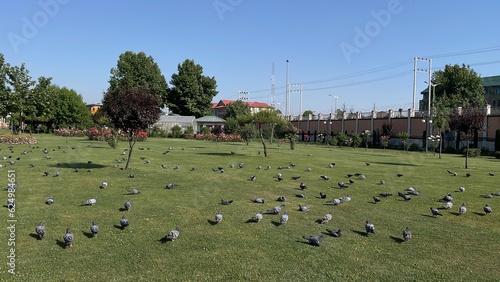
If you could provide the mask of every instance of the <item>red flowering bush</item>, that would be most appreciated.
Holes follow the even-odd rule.
[[[210,133],[211,134],[204,134],[198,133],[200,134],[195,134],[185,133],[183,138],[190,139],[201,140],[214,141],[219,140],[217,141],[232,142],[242,142],[243,140],[240,135],[227,134],[223,134],[223,133],[218,135]]]
[[[65,128],[61,128],[59,129],[55,129],[54,132],[57,136],[70,137],[84,137],[87,135],[87,131],[85,130],[73,129]]]
[[[107,127],[103,129],[94,127],[92,127],[87,131],[86,135],[89,139],[90,140],[102,141],[106,141],[114,138],[113,135],[114,134],[112,129]],[[140,130],[137,133],[137,141],[140,142],[146,141],[148,137],[147,132]],[[128,137],[126,132],[120,130],[117,135],[118,135],[118,139],[121,141],[128,141]]]

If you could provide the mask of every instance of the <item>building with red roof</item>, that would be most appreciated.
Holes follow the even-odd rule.
[[[220,117],[221,118],[225,118],[227,106],[237,101],[235,100],[221,100],[217,103],[212,103],[212,108],[214,116]],[[263,102],[247,102],[243,101],[244,104],[249,106],[251,113],[256,113],[262,110],[273,109],[273,107]]]

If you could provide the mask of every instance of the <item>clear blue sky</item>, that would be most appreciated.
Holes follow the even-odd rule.
[[[264,1],[234,0],[136,1],[113,0],[107,1],[41,0],[36,1],[5,1],[0,12],[0,51],[11,65],[25,63],[33,79],[43,76],[52,77],[55,84],[76,90],[87,103],[99,103],[107,87],[111,68],[115,67],[120,54],[129,50],[136,52],[143,51],[154,58],[168,82],[180,63],[187,59],[192,59],[204,67],[204,75],[216,77],[219,93],[214,100],[236,99],[239,91],[250,91],[250,100],[271,103],[272,64],[275,63],[276,102],[284,113],[285,107],[286,60],[290,61],[288,65],[290,83],[303,83],[303,97],[302,110],[327,113],[334,107],[334,96],[338,96],[337,107],[370,112],[374,105],[379,110],[410,108],[413,100],[413,57],[432,58],[433,72],[447,64],[469,64],[482,76],[500,75],[499,0],[474,1],[388,0],[340,0],[298,1],[286,0]],[[427,87],[428,73],[418,72],[417,77],[417,109],[421,91]],[[291,114],[299,114],[299,92],[291,92]],[[418,69],[428,69],[428,63],[419,62]]]

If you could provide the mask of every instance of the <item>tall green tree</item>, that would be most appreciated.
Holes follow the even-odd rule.
[[[199,64],[195,64],[194,60],[187,59],[183,63],[178,65],[178,73],[172,74],[170,82],[171,87],[167,91],[167,106],[176,113],[182,115],[192,115],[198,118],[204,115],[211,110],[211,102],[218,92],[216,89],[217,85],[215,78],[206,76],[203,75],[203,68]]]
[[[103,102],[103,110],[109,117],[110,121],[116,129],[121,130],[127,134],[129,146],[129,153],[125,169],[128,169],[134,147],[140,130],[144,130],[159,120],[161,112],[161,104],[155,92],[144,87],[139,87],[135,88],[116,88],[113,90],[109,89],[104,95]]]
[[[109,91],[115,91],[119,89],[129,89],[139,87],[145,88],[153,94],[158,96],[162,105],[166,103],[168,85],[158,65],[154,60],[152,56],[148,56],[143,52],[135,53],[131,51],[127,51],[120,55],[117,64],[117,66],[111,69],[111,76],[109,82]]]
[[[11,115],[19,113],[18,119],[18,123],[22,132],[22,125],[24,116],[23,111],[27,110],[27,101],[31,92],[31,88],[33,87],[35,83],[29,74],[29,72],[24,63],[20,66],[10,66],[7,70],[7,82],[8,86],[7,95],[3,97],[1,103],[6,103],[5,107],[5,111],[8,111]],[[11,127],[15,132],[15,125]]]
[[[54,106],[55,100],[55,88],[51,84],[52,77],[45,77],[41,76],[43,77],[39,77],[35,86],[31,91],[29,97],[26,102],[26,106],[25,110],[26,116],[26,121],[30,130],[39,125],[48,125],[51,120],[53,120],[54,114],[57,110]]]
[[[446,65],[444,69],[434,72],[432,82],[436,87],[431,87],[432,91],[431,104],[441,102],[443,107],[447,108],[464,107],[480,107],[484,106],[486,102],[484,96],[484,89],[482,85],[482,79],[470,66],[466,65],[459,66],[458,63],[454,65]]]
[[[228,104],[226,108],[226,113],[225,118],[237,118],[238,116],[251,114],[251,111],[249,105],[244,103],[242,100],[238,100],[233,103]]]
[[[90,124],[91,120],[90,112],[86,106],[86,104],[83,100],[82,96],[75,91],[75,90],[64,87],[60,87],[53,85],[54,93],[54,99],[52,104],[53,110],[53,124],[59,127],[65,127],[72,126],[85,127]]]

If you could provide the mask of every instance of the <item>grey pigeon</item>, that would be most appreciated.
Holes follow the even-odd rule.
[[[284,215],[283,213],[280,219],[280,224],[284,224],[287,223],[287,222],[289,218],[288,214],[285,210]]]
[[[358,176],[358,179],[361,180],[365,180],[366,178],[366,176],[362,174]]]
[[[221,199],[221,204],[224,205],[228,205],[232,203],[234,201],[232,200],[227,200]]]
[[[176,186],[179,186],[176,184],[170,183],[166,185],[165,188],[166,189],[172,189]]]
[[[465,191],[465,187],[461,186],[462,187],[459,187],[458,191],[460,192],[464,192]]]
[[[7,201],[7,208],[10,210],[15,208],[15,198],[8,198]]]
[[[486,204],[483,209],[486,215],[487,214],[488,214],[492,212],[492,211],[491,207],[487,204]]]
[[[44,174],[46,176],[50,175],[50,172],[49,171],[45,171]]]
[[[295,195],[297,196],[295,197],[302,198],[306,198],[306,194],[304,193],[300,193]]]
[[[122,228],[124,228],[130,225],[129,224],[128,218],[127,220],[125,216],[125,215],[123,215],[120,221],[120,224]]]
[[[102,189],[109,187],[108,186],[108,182],[107,181],[103,181],[100,187]]]
[[[324,237],[325,236],[303,236],[304,239],[308,240],[308,243],[313,246],[320,246],[321,243]]]
[[[259,222],[261,221],[263,217],[263,213],[261,212],[258,213],[250,219],[255,222]]]
[[[128,192],[133,195],[136,195],[140,193],[140,190],[139,190],[135,188],[131,188],[133,189],[129,189]]]
[[[382,197],[387,197],[392,196],[392,193],[387,192],[383,192],[378,195]]]
[[[257,178],[255,177],[257,176],[254,175],[250,176],[249,180],[252,181],[253,181]]]
[[[377,203],[381,201],[380,198],[379,198],[375,196],[373,196],[374,203]]]
[[[60,174],[59,170],[58,172],[57,170],[54,174],[54,177],[58,177]]]
[[[368,220],[366,220],[365,225],[365,229],[367,236],[370,232],[371,233],[375,234],[375,228],[373,223],[372,223]]]
[[[124,204],[125,210],[129,211],[131,209],[132,205],[130,200],[126,201]]]
[[[66,245],[66,247],[70,247],[71,248],[73,246],[74,236],[69,227],[68,229],[67,227],[65,235],[63,237],[64,241]]]
[[[97,201],[97,198],[93,198],[89,199],[83,202],[82,204],[85,205],[95,205]]]
[[[320,198],[322,199],[326,199],[327,195],[321,192],[320,193]]]
[[[397,176],[398,177],[402,177],[404,175],[402,173],[398,173]]]
[[[50,205],[54,203],[53,197],[50,197],[44,202],[48,205]]]
[[[446,202],[443,206],[443,208],[448,209],[452,209],[453,207],[453,203],[451,200],[450,202]]]
[[[277,201],[282,202],[286,202],[286,198],[283,196],[279,196],[277,199]]]
[[[244,167],[244,163],[239,163],[238,167],[239,165],[239,168],[243,168]]]
[[[459,214],[463,214],[466,213],[467,210],[466,205],[464,202],[461,207],[459,209]]]
[[[307,189],[307,185],[306,184],[302,182],[301,184],[300,182],[299,188],[302,190]]]
[[[433,216],[435,217],[439,215],[439,216],[443,216],[444,215],[440,213],[439,210],[435,209],[431,207],[430,209]]]
[[[342,235],[342,231],[341,229],[335,230],[330,229],[326,229],[327,232],[330,236],[335,237],[341,237]]]
[[[215,217],[215,223],[217,224],[221,222],[223,217],[222,216],[221,211],[219,210]]]
[[[168,240],[172,241],[176,239],[177,239],[180,234],[180,229],[178,225],[176,228],[168,233],[165,238]]]
[[[340,181],[336,184],[338,184],[339,188],[343,189],[348,188],[348,185],[347,187],[343,181]]]
[[[481,197],[486,198],[493,198],[493,196],[490,192],[490,194],[480,194]]]
[[[385,183],[385,181],[384,180],[380,180],[379,184],[382,185],[386,184]]]
[[[354,180],[350,179],[349,178],[349,183],[352,184],[356,183],[355,182]]]
[[[332,214],[333,213],[329,212],[328,213],[324,215],[321,221],[321,224],[325,224],[329,222],[332,218]]]
[[[329,177],[325,175],[321,175],[320,177],[325,180],[329,180]]]
[[[95,222],[96,221],[92,221],[92,223],[90,229],[92,236],[95,237],[99,231],[99,227],[98,226]]]
[[[403,232],[403,237],[405,241],[409,241],[410,240],[412,236],[411,231],[408,226],[407,228],[406,226],[406,228]]]
[[[490,172],[489,175],[491,176],[495,176],[495,174]]]
[[[333,198],[330,202],[329,200],[328,203],[331,203],[335,206],[340,205],[342,203],[340,199],[336,198],[334,200]]]
[[[39,240],[43,239],[43,238],[45,234],[45,227],[43,223],[41,221],[37,226],[35,230],[35,231],[37,235]]]
[[[453,201],[452,195],[449,193],[441,199],[439,200],[441,201],[448,202]]]
[[[470,177],[472,175],[470,173],[466,173],[466,177]]]
[[[299,205],[299,211],[309,211],[310,209],[310,207],[309,206],[305,206]]]
[[[265,199],[263,198],[258,198],[250,200],[255,203],[265,203]]]
[[[411,197],[408,195],[401,192],[398,192],[398,196],[402,197],[404,201],[408,201],[411,200]]]
[[[268,213],[277,214],[279,214],[285,206],[285,204],[282,204],[282,205],[274,207],[269,210],[268,209]]]

